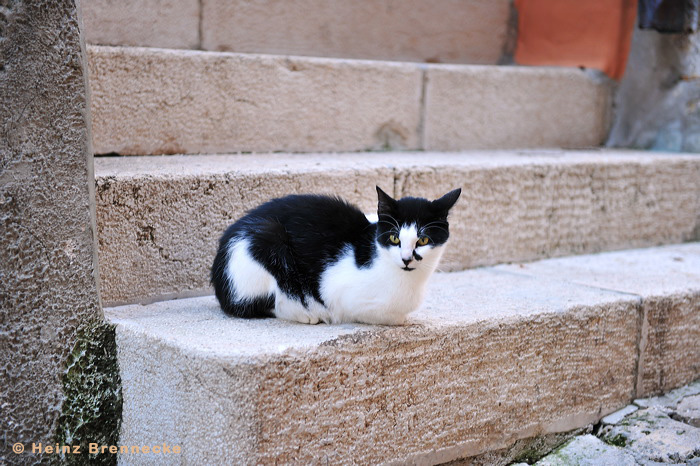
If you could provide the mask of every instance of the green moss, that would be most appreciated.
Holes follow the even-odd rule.
[[[55,436],[55,442],[61,445],[81,445],[80,455],[66,455],[59,460],[64,464],[89,464],[116,465],[117,455],[107,453],[103,454],[89,454],[89,443],[96,443],[100,445],[117,445],[121,423],[122,407],[121,381],[118,369],[115,326],[102,322],[91,324],[79,331],[76,343],[66,363],[66,370],[62,382],[65,397]]]
[[[513,458],[512,463],[521,463],[526,462],[524,463],[532,464],[537,461],[544,456],[542,452],[535,449],[526,449],[515,457]]]
[[[627,440],[625,436],[621,434],[618,434],[612,437],[604,437],[603,440],[608,444],[619,447],[625,447],[627,443]]]
[[[547,457],[551,463],[558,464],[576,464],[576,462],[565,452],[565,448],[570,444],[572,440],[570,440],[555,449],[548,454],[542,455],[538,458],[533,458],[532,461],[526,461],[530,464],[534,464],[537,460],[538,461],[544,457]]]
[[[562,451],[572,440],[573,434],[558,435],[558,440],[552,444],[539,442],[536,440],[532,443],[530,447],[525,449],[512,459],[512,463],[523,463],[533,464],[545,457],[550,455],[554,455],[562,458],[566,458]]]

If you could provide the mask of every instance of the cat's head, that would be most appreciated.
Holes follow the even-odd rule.
[[[433,201],[421,198],[407,197],[397,200],[393,199],[377,186],[378,204],[377,243],[398,267],[408,272],[418,269],[428,269],[432,270],[436,267],[442,253],[442,247],[449,238],[449,227],[447,219],[449,211],[457,201],[461,193],[461,189],[456,189]]]

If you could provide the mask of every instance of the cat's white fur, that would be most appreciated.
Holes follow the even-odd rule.
[[[226,275],[237,300],[258,296],[263,296],[274,292],[275,288],[277,287],[275,278],[260,265],[252,256],[249,251],[249,242],[246,238],[229,243],[229,258],[227,266]]]
[[[336,262],[322,272],[320,284],[320,293],[326,307],[309,296],[306,309],[297,299],[291,299],[278,288],[275,278],[253,259],[249,251],[249,242],[245,239],[233,240],[229,247],[229,259],[226,273],[233,286],[237,300],[273,294],[275,298],[275,316],[282,319],[313,324],[323,321],[328,323],[361,322],[377,324],[397,325],[403,323],[407,314],[415,310],[422,301],[427,281],[432,272],[436,269],[443,252],[444,246],[417,246],[418,233],[414,224],[400,229],[399,236],[402,245],[386,248],[377,244],[378,255],[367,268],[357,268],[353,249],[348,247]],[[414,259],[407,265],[414,270],[406,271],[403,259],[413,258],[413,250],[423,258],[419,261]]]

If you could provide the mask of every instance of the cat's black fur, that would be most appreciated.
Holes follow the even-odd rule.
[[[225,312],[238,317],[253,318],[274,317],[275,297],[271,295],[243,302],[234,302],[231,284],[225,274],[228,258],[228,245],[233,238],[247,238],[250,242],[250,251],[254,259],[276,279],[278,286],[286,294],[299,300],[306,306],[309,299],[314,299],[325,306],[319,290],[321,275],[328,265],[334,263],[349,246],[353,249],[357,268],[368,267],[377,255],[377,243],[382,247],[392,247],[388,240],[393,225],[415,222],[425,225],[432,222],[427,229],[432,242],[442,245],[449,237],[447,219],[448,211],[459,197],[461,190],[455,190],[435,201],[410,197],[394,200],[377,187],[379,223],[371,223],[360,209],[340,198],[320,195],[293,195],[271,200],[250,211],[227,229],[221,238],[211,272],[211,279],[218,301]]]

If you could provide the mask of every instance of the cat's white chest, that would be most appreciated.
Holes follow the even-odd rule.
[[[360,321],[368,323],[393,325],[402,323],[407,315],[418,307],[422,301],[426,283],[434,268],[431,263],[421,264],[425,266],[412,271],[403,270],[381,251],[370,267],[362,268],[357,267],[353,253],[350,249],[340,260],[325,270],[321,277],[320,292],[328,310],[331,323],[352,322]]]

